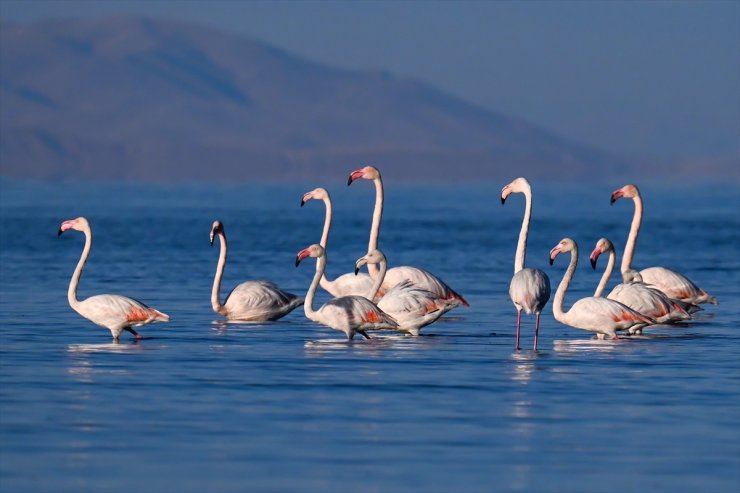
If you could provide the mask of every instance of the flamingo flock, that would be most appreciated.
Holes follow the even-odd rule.
[[[210,233],[210,245],[218,239],[220,250],[211,293],[212,310],[228,321],[249,322],[266,322],[278,320],[302,305],[307,319],[341,332],[351,341],[356,334],[371,340],[370,332],[391,332],[419,336],[421,329],[436,322],[446,313],[460,306],[469,306],[468,301],[437,276],[419,266],[388,266],[388,260],[378,246],[384,205],[384,189],[380,171],[372,165],[350,172],[348,186],[361,179],[372,182],[375,190],[375,202],[366,254],[356,261],[354,270],[331,280],[326,276],[328,241],[332,220],[332,202],[327,189],[317,188],[302,195],[301,207],[311,200],[323,201],[325,209],[324,225],[319,242],[299,251],[294,262],[297,268],[305,258],[316,258],[315,272],[304,298],[287,292],[269,280],[249,280],[234,287],[222,304],[220,291],[227,258],[227,240],[224,224],[218,220],[213,222]],[[591,265],[595,270],[599,256],[607,254],[608,260],[594,296],[581,298],[565,309],[565,298],[578,262],[578,245],[572,238],[563,238],[549,251],[550,266],[560,253],[570,253],[570,260],[552,300],[552,312],[556,321],[571,327],[592,332],[600,339],[619,339],[619,333],[630,335],[642,333],[643,329],[658,324],[674,324],[689,321],[702,303],[718,304],[717,300],[682,274],[663,267],[651,267],[638,271],[631,266],[642,220],[643,205],[639,190],[635,185],[629,184],[611,193],[611,204],[622,198],[633,198],[635,209],[621,264],[622,283],[616,285],[606,297],[602,297],[615,266],[617,254],[613,243],[607,238],[600,238],[590,255]],[[91,249],[92,231],[87,218],[80,217],[62,222],[58,234],[71,230],[81,231],[85,237],[83,251],[69,283],[68,300],[73,310],[92,322],[109,330],[116,342],[125,330],[138,339],[143,338],[134,328],[152,323],[170,321],[169,316],[135,299],[113,294],[101,294],[82,300],[77,300],[77,287]],[[519,177],[503,187],[500,198],[503,205],[511,194],[523,194],[524,212],[514,258],[514,273],[509,286],[509,296],[517,311],[515,350],[520,351],[521,312],[536,315],[533,348],[537,351],[541,315],[551,296],[550,278],[542,269],[525,266],[527,242],[532,213],[532,188],[525,178]],[[333,296],[318,309],[314,309],[314,299],[319,286]],[[367,274],[359,272],[365,266]]]

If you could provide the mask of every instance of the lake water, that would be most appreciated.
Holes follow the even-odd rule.
[[[737,185],[696,187],[641,184],[646,214],[636,254],[636,266],[664,265],[678,269],[720,300],[683,327],[659,327],[640,337],[605,342],[554,321],[549,303],[542,317],[539,352],[532,353],[533,318],[523,317],[523,351],[514,352],[516,312],[507,295],[524,200],[516,194],[500,206],[501,183],[442,187],[386,185],[386,206],[380,245],[393,265],[419,265],[436,273],[467,298],[472,307],[452,311],[417,338],[391,335],[347,342],[339,332],[311,323],[299,309],[276,323],[223,325],[210,309],[209,295],[219,247],[207,244],[211,223],[217,217],[225,223],[230,249],[222,296],[238,282],[267,277],[293,293],[304,294],[315,269],[311,259],[294,268],[295,253],[319,239],[324,211],[320,201],[298,207],[302,193],[322,184],[333,194],[335,213],[328,268],[331,278],[348,271],[365,251],[373,201],[372,185],[361,180],[348,188],[341,176],[333,183],[294,183],[285,186],[48,184],[1,181],[0,384],[0,492],[243,492],[623,492],[628,491],[737,492],[740,485],[740,199]],[[563,237],[572,236],[581,246],[581,261],[565,305],[592,293],[601,272],[593,272],[586,257],[601,236],[611,237],[621,254],[633,212],[630,199],[609,206],[610,192],[625,183],[572,187],[533,182],[535,197],[527,264],[546,270],[555,288],[567,265],[567,255],[548,266],[548,251]],[[66,288],[83,246],[83,235],[73,231],[56,238],[61,221],[83,215],[90,220],[94,235],[92,253],[81,281],[79,296],[116,292],[137,298],[172,316],[172,322],[139,328],[145,340],[135,341],[125,332],[119,344],[112,344],[109,332],[79,317],[67,304]]]

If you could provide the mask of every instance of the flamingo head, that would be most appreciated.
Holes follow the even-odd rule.
[[[295,263],[296,267],[299,265],[302,260],[308,257],[317,258],[324,256],[325,252],[323,247],[318,244],[314,244],[302,250],[297,254]]]
[[[572,251],[577,247],[575,241],[569,238],[563,238],[557,245],[551,249],[549,256],[550,260],[550,265],[553,265],[554,260],[557,255],[564,252],[568,252]]]
[[[623,281],[626,284],[633,283],[637,282],[642,283],[643,279],[640,273],[636,270],[632,269],[628,269],[622,273]]]
[[[590,262],[593,269],[596,269],[596,265],[598,257],[602,254],[611,251],[613,251],[614,247],[610,240],[606,238],[601,238],[596,244],[596,245],[590,256]]]
[[[329,198],[329,193],[323,188],[319,187],[304,194],[301,201],[301,207],[307,202],[312,199],[321,200],[325,200]]]
[[[620,198],[631,198],[638,197],[640,194],[638,189],[635,185],[629,184],[619,189],[614,191],[611,195],[610,203],[612,204]]]
[[[88,220],[84,217],[77,217],[79,218],[64,221],[60,226],[58,233],[58,237],[64,232],[70,229],[73,229],[79,231],[83,231],[89,229],[89,225]]]
[[[219,234],[224,234],[225,236],[225,232],[223,224],[220,220],[215,220],[213,223],[212,228],[210,234],[210,245],[212,246],[214,242],[215,237]]]
[[[370,264],[378,264],[386,261],[385,255],[379,250],[375,249],[370,252],[366,255],[360,258],[356,261],[355,268],[355,274],[356,276],[363,265]]]
[[[530,188],[528,181],[524,177],[519,177],[514,180],[503,188],[501,194],[501,200],[502,206],[505,202],[507,197],[512,193],[521,193]]]
[[[375,167],[371,166],[366,166],[362,168],[354,171],[349,175],[348,184],[349,186],[354,181],[360,178],[368,180],[374,180],[380,178],[380,172]]]

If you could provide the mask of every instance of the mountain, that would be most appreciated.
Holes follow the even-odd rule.
[[[240,181],[335,177],[368,163],[378,166],[388,177],[426,181],[488,179],[507,181],[517,174],[546,178],[597,174],[602,177],[634,169],[636,163],[568,140],[535,125],[474,106],[415,79],[396,77],[380,71],[343,70],[308,61],[259,41],[192,24],[167,20],[126,16],[109,18],[44,21],[25,25],[0,25],[0,175],[46,179],[116,179],[169,181],[199,180]]]

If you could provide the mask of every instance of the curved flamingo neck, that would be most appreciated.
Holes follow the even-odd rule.
[[[528,231],[530,223],[532,206],[532,199],[531,188],[527,186],[522,192],[525,197],[525,211],[519,236],[515,258],[514,272],[516,273],[523,269],[525,265],[526,250]]]
[[[324,273],[326,265],[326,254],[323,255],[317,258],[317,265],[315,273],[307,292],[304,302],[304,313],[310,320],[318,322],[319,316],[319,312],[313,309],[313,303],[317,287],[321,278]]]
[[[616,260],[616,253],[612,248],[609,253],[607,264],[605,270],[595,291],[594,297],[601,297],[606,286],[613,271]]]
[[[220,291],[222,278],[225,268],[227,256],[227,242],[225,234],[219,231],[218,236],[220,244],[220,253],[212,289],[211,298],[211,302],[213,310],[221,315],[225,315],[225,310],[220,300]]]
[[[378,249],[379,232],[382,220],[384,201],[384,192],[382,178],[379,176],[373,179],[376,192],[376,197],[368,246],[368,252]],[[367,266],[369,274],[374,278],[379,275],[379,270],[376,264],[368,264]]]
[[[80,258],[71,278],[68,290],[68,301],[71,307],[77,311],[79,310],[77,308],[81,302],[77,299],[77,289],[82,271],[85,265],[91,249],[92,233],[88,225],[83,231],[85,238],[85,244]]]
[[[636,195],[633,199],[635,207],[633,219],[625,247],[620,269],[622,274],[623,274],[632,269],[632,263],[637,240],[639,234],[643,213],[643,203],[640,195]]]
[[[325,206],[325,220],[323,229],[321,239],[319,244],[326,250],[332,220],[333,212],[331,199],[327,196],[322,199]],[[330,292],[334,282],[329,279],[324,272],[320,280],[320,284],[322,288]],[[316,270],[318,271],[319,267],[319,263],[317,261]]]
[[[571,258],[567,269],[556,291],[553,303],[553,314],[555,319],[563,323],[567,323],[566,320],[568,317],[568,312],[564,310],[564,300],[566,293],[575,271],[578,260],[578,250],[576,246],[571,252]]]
[[[379,263],[379,270],[378,274],[374,279],[373,285],[368,292],[368,294],[366,297],[368,300],[373,301],[377,295],[378,292],[384,280],[387,270],[387,261],[384,257]]]

